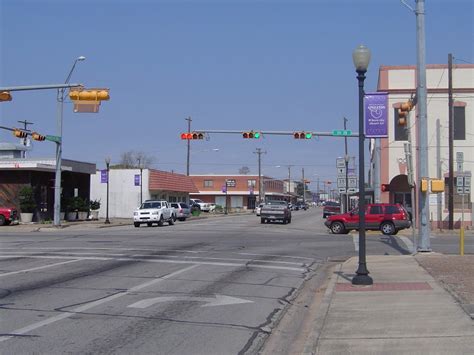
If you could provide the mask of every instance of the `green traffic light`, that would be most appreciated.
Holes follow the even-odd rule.
[[[305,133],[305,138],[307,139],[311,139],[312,137],[312,133]]]
[[[255,132],[254,134],[254,138],[257,139],[261,138],[260,137],[260,133],[259,132]]]

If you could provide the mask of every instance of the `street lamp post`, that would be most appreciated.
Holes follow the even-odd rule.
[[[109,157],[108,156],[105,160],[107,173],[107,177],[106,196],[106,217],[105,224],[110,224],[109,215],[109,190],[110,170],[110,166],[111,158]]]
[[[57,133],[60,138],[56,143],[56,163],[55,176],[54,199],[54,226],[59,227],[60,225],[61,196],[61,176],[62,154],[62,136],[63,128],[62,130],[63,116],[63,107],[64,99],[66,88],[59,88],[57,92],[57,103],[58,101],[57,110]],[[84,56],[80,56],[75,60],[71,69],[65,81],[65,84],[68,84],[78,61],[83,61],[86,59]]]
[[[365,203],[365,180],[364,145],[365,136],[364,132],[364,109],[363,105],[364,95],[364,85],[365,75],[370,61],[371,53],[367,47],[361,45],[354,50],[352,55],[357,74],[359,93],[359,164],[359,257],[358,268],[356,271],[356,276],[353,277],[352,284],[357,285],[372,285],[373,281],[369,274],[366,264],[366,246]]]

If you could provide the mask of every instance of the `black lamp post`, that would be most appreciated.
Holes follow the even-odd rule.
[[[106,217],[105,224],[110,224],[109,215],[109,192],[110,168],[110,161],[111,161],[110,157],[108,157],[105,159],[107,174],[107,180],[106,199]]]
[[[364,97],[364,84],[365,76],[370,60],[371,55],[370,50],[366,47],[361,45],[353,51],[353,61],[356,69],[359,89],[359,257],[358,268],[352,280],[352,284],[357,285],[372,285],[373,281],[369,274],[366,264],[366,237],[365,214],[365,210],[366,206],[365,201],[365,173],[364,150],[364,142],[365,138],[364,127],[364,107],[363,103]]]

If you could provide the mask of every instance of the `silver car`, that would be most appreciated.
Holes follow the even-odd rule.
[[[171,207],[175,209],[177,219],[181,221],[185,221],[191,214],[191,212],[190,208],[186,203],[180,202],[174,202],[170,203]]]
[[[264,204],[262,203],[258,205],[255,209],[256,216],[260,216],[261,208],[262,208]]]

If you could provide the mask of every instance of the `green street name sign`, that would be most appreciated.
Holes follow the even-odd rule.
[[[350,130],[333,130],[332,133],[333,136],[350,136],[352,135],[352,131]]]
[[[61,137],[59,136],[50,135],[46,135],[45,138],[46,140],[58,143],[61,143]]]

